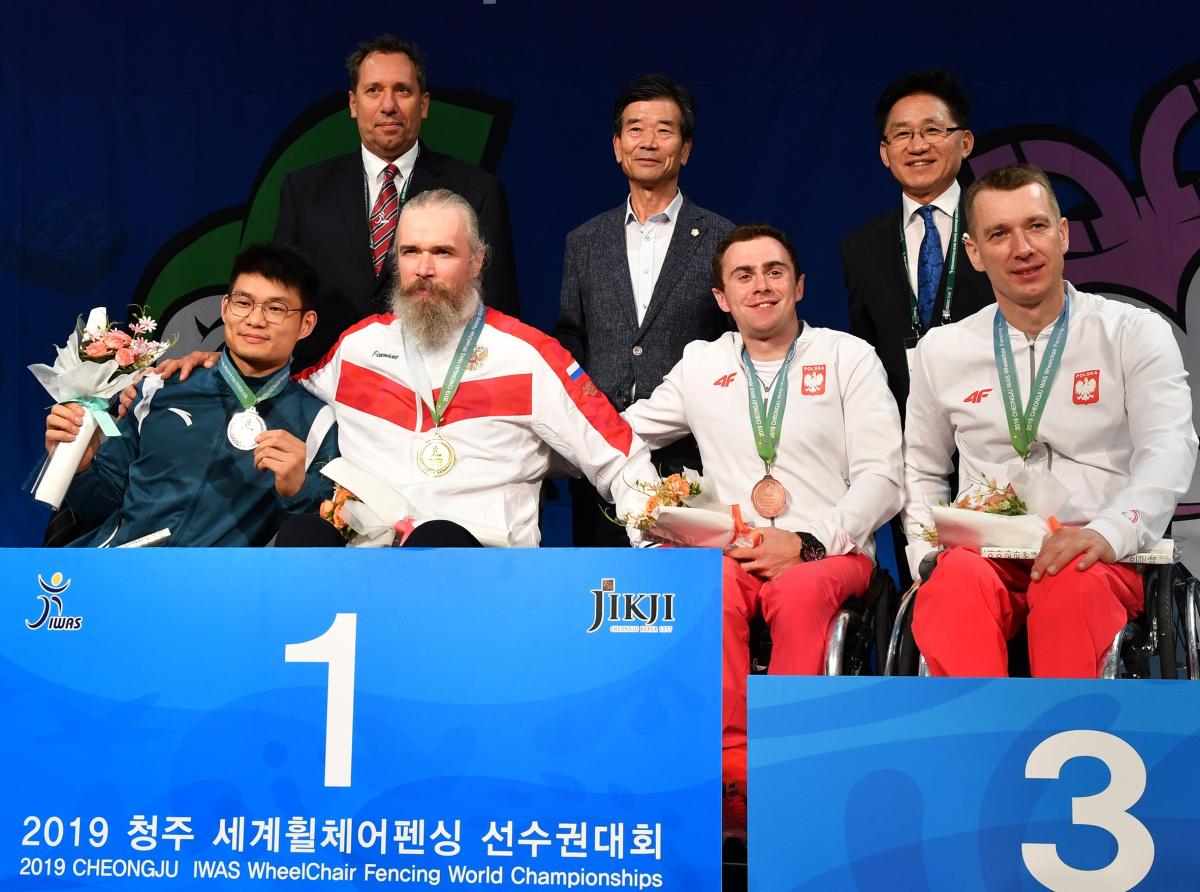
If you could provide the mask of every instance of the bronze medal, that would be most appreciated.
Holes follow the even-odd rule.
[[[751,495],[752,505],[761,517],[771,519],[776,518],[784,512],[788,497],[785,487],[777,480],[768,473],[754,485]]]
[[[418,452],[417,461],[420,471],[430,477],[441,477],[450,471],[456,463],[456,455],[451,445],[438,434],[424,443]]]

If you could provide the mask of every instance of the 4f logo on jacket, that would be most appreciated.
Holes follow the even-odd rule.
[[[1089,370],[1075,373],[1072,398],[1074,403],[1078,405],[1085,405],[1098,402],[1100,397],[1099,378],[1100,370]]]
[[[965,403],[969,403],[978,404],[992,392],[992,388],[982,388],[971,393],[966,396],[963,401]]]
[[[820,365],[807,365],[802,367],[802,393],[806,396],[815,396],[825,394],[826,365]]]
[[[734,371],[720,377],[713,382],[714,386],[726,388],[730,385],[738,373]]]

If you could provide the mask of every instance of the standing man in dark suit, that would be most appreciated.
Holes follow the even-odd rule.
[[[899,78],[884,90],[874,110],[881,161],[902,187],[901,205],[847,235],[842,244],[843,269],[848,295],[851,333],[871,343],[880,357],[903,420],[909,387],[910,358],[919,338],[932,327],[965,318],[995,300],[986,275],[975,270],[967,259],[960,235],[967,231],[957,176],[975,141],[969,127],[970,102],[963,88],[950,73],[941,69],[916,71]],[[908,585],[902,525],[895,519],[891,526],[902,585]]]
[[[715,247],[734,226],[730,221],[692,204],[679,190],[678,179],[692,149],[696,107],[690,91],[661,74],[642,77],[623,90],[613,107],[613,154],[628,179],[629,195],[623,204],[584,223],[567,236],[559,320],[553,334],[570,352],[619,411],[626,409],[637,398],[648,397],[680,358],[685,345],[694,340],[712,340],[730,328],[729,320],[712,299],[711,260]],[[613,511],[585,481],[571,481],[574,508],[573,531],[575,545],[626,545],[625,532],[603,516]],[[690,437],[652,456],[663,474],[700,464],[695,441]]]
[[[518,296],[507,200],[498,178],[474,166],[431,150],[417,140],[430,103],[424,58],[413,44],[386,34],[359,45],[346,61],[350,79],[349,110],[356,122],[362,142],[361,151],[327,160],[288,175],[282,186],[275,241],[294,245],[303,251],[319,271],[321,287],[317,302],[318,324],[311,337],[299,344],[293,365],[302,370],[326,353],[346,327],[375,313],[387,311],[395,263],[391,248],[400,205],[420,192],[444,187],[465,197],[477,213],[485,241],[491,246],[490,262],[483,272],[484,303],[512,316],[518,315]]]

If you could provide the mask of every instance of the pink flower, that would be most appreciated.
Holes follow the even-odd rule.
[[[112,351],[108,348],[103,341],[92,341],[85,346],[84,351],[87,356],[93,358],[101,358],[109,355]]]
[[[122,347],[116,350],[115,358],[118,365],[124,367],[132,365],[136,360],[136,356],[133,350],[127,347]]]
[[[116,349],[128,346],[131,341],[131,337],[127,334],[117,329],[112,329],[106,333],[103,339],[104,344],[111,349]]]

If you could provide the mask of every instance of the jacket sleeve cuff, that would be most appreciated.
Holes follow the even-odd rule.
[[[1137,538],[1136,533],[1131,524],[1123,520],[1117,520],[1109,516],[1101,515],[1087,524],[1085,528],[1096,532],[1103,536],[1113,550],[1117,561],[1124,559],[1137,552]]]

